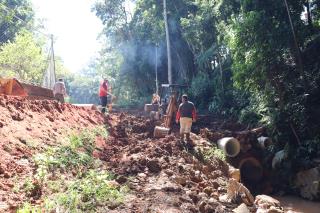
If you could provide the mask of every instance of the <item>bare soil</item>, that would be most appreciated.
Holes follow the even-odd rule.
[[[61,139],[71,131],[78,131],[106,124],[110,135],[106,140],[97,137],[96,143],[97,149],[92,154],[103,161],[106,168],[116,175],[116,181],[121,185],[127,185],[130,189],[122,205],[113,207],[106,207],[108,212],[230,212],[241,203],[225,203],[218,200],[221,195],[226,194],[229,177],[228,165],[217,157],[205,162],[201,151],[212,146],[208,141],[197,135],[193,134],[192,139],[196,146],[192,149],[187,149],[173,133],[165,138],[155,140],[152,136],[154,127],[156,123],[142,116],[133,115],[128,113],[115,113],[105,116],[99,112],[67,104],[60,104],[55,101],[41,100],[28,100],[23,98],[0,96],[0,212],[14,212],[22,203],[27,202],[34,204],[42,204],[44,197],[37,188],[31,196],[20,192],[15,189],[16,185],[24,182],[26,178],[37,171],[32,158],[34,154],[43,152],[48,146],[59,146]]]
[[[10,208],[13,212],[22,202],[31,200],[26,195],[15,192],[15,186],[20,183],[24,183],[25,177],[36,170],[32,161],[32,156],[36,153],[42,152],[46,147],[59,144],[59,140],[70,131],[76,130],[79,131],[86,128],[94,128],[95,126],[104,124],[105,118],[98,112],[93,111],[67,104],[61,104],[55,101],[41,100],[30,100],[23,98],[16,97],[0,96],[0,212],[7,212]]]

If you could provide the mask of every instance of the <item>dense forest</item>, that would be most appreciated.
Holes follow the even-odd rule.
[[[284,178],[288,178],[288,171],[294,173],[299,170],[313,168],[313,159],[320,156],[320,134],[319,130],[320,118],[320,0],[290,0],[268,1],[242,0],[176,0],[167,2],[166,10],[171,47],[173,83],[189,84],[188,94],[200,112],[210,113],[234,119],[249,126],[266,126],[270,134],[276,142],[270,151],[274,153],[285,148],[289,161],[284,161],[280,170]],[[113,86],[113,92],[118,98],[118,104],[125,106],[139,106],[151,100],[151,95],[156,91],[155,71],[157,65],[159,84],[168,83],[166,34],[165,29],[163,0],[134,0],[134,9],[129,9],[127,0],[96,0],[92,10],[102,21],[104,29],[100,38],[103,42],[103,46],[98,57],[79,73],[75,74],[67,71],[61,62],[58,66],[58,76],[65,77],[71,101],[81,103],[97,103],[97,88],[101,77],[109,77]],[[32,6],[28,0],[1,0],[0,76],[17,76],[22,79],[37,83],[41,81],[46,59],[46,55],[43,47],[44,37],[36,31],[42,27],[35,21]],[[15,14],[5,8],[14,8]]]

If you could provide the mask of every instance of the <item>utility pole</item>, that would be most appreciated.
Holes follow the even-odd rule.
[[[52,63],[53,67],[53,71],[54,75],[53,73],[55,80],[54,78],[55,83],[57,81],[56,76],[55,61],[55,57],[54,50],[53,45],[54,47],[54,37],[52,33],[51,36],[51,45],[52,57],[53,65]]]
[[[172,66],[171,53],[170,38],[168,24],[167,11],[166,0],[163,0],[164,8],[164,18],[166,34],[167,51],[168,67],[168,83],[171,84],[172,84]]]
[[[56,80],[55,63],[54,46],[54,38],[52,34],[50,37],[51,43],[48,58],[48,66],[46,70],[44,72],[42,86],[43,87],[52,89],[57,79]]]
[[[156,94],[158,95],[159,90],[158,87],[158,52],[157,47],[158,49],[158,44],[156,44],[155,51],[155,67],[156,81]]]

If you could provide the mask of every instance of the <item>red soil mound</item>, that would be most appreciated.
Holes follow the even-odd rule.
[[[58,140],[71,129],[80,130],[86,128],[92,128],[105,122],[104,116],[99,112],[67,104],[61,104],[55,101],[43,100],[29,100],[24,98],[16,97],[0,96],[0,213],[1,211],[1,205],[5,203],[13,208],[17,201],[22,200],[21,195],[13,193],[13,188],[16,181],[22,180],[24,175],[32,172],[32,166],[28,159],[46,145],[52,145],[59,142]]]

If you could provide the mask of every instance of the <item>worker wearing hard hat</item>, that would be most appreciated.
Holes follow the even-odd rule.
[[[64,80],[60,78],[54,85],[53,90],[53,92],[55,99],[61,103],[65,103],[64,97],[67,96],[65,85],[63,81]]]
[[[196,121],[197,116],[196,111],[196,109],[193,103],[189,101],[188,102],[188,97],[187,95],[183,95],[182,98],[182,102],[179,107],[178,111],[176,115],[176,123],[179,123],[180,121],[180,136],[182,141],[184,141],[184,136],[186,133],[187,144],[192,145],[192,142],[190,138],[190,134],[192,125],[192,123]]]

